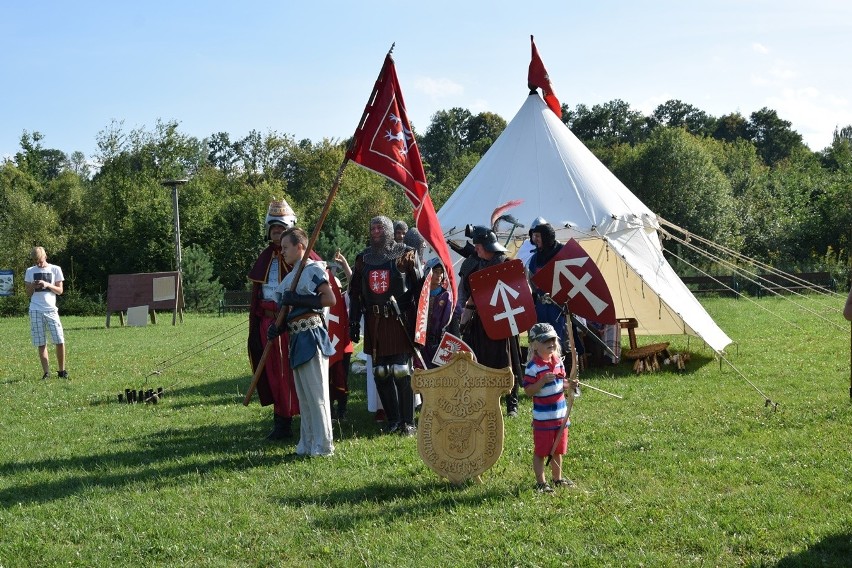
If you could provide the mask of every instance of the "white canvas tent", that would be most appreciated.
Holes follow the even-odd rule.
[[[511,214],[527,226],[540,215],[555,227],[559,241],[575,238],[603,273],[613,296],[617,318],[635,318],[638,322],[637,333],[654,335],[689,334],[700,338],[719,353],[731,342],[678,277],[663,256],[659,238],[657,217],[586,148],[536,94],[531,94],[508,126],[440,210],[438,217],[447,238],[463,242],[465,224],[490,225],[490,216],[495,207],[513,199],[523,199],[522,204],[510,210]],[[528,229],[518,229],[523,238]]]

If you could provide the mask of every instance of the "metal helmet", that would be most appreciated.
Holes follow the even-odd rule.
[[[466,235],[470,238],[474,245],[479,244],[483,246],[484,250],[491,252],[506,252],[507,249],[500,244],[494,231],[487,227],[483,226],[476,226],[468,225],[466,228]]]
[[[552,225],[542,217],[537,217],[532,223],[528,233],[531,240],[534,233],[538,233],[541,235],[542,243],[542,248],[546,250],[552,248],[556,242],[556,232]]]
[[[267,231],[266,236],[269,241],[272,225],[280,225],[287,229],[296,226],[297,220],[295,213],[284,198],[278,200],[274,199],[270,202],[265,220],[265,224]]]

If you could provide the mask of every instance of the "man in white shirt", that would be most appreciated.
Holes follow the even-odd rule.
[[[45,249],[39,246],[33,248],[32,257],[35,264],[27,269],[25,275],[26,292],[31,299],[29,309],[33,345],[36,346],[44,373],[42,379],[48,379],[50,372],[50,366],[47,347],[47,330],[56,348],[56,356],[59,369],[57,377],[67,379],[68,375],[65,366],[65,343],[63,330],[56,305],[56,298],[64,292],[64,276],[60,266],[48,264]]]

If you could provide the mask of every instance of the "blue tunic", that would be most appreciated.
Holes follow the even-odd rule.
[[[296,333],[289,333],[290,365],[294,368],[300,366],[314,357],[318,349],[327,357],[332,356],[335,352],[323,320],[324,325]],[[328,283],[328,279],[324,264],[308,260],[294,292],[301,295],[318,295],[317,290],[323,283]],[[322,319],[323,311],[295,305],[288,314],[288,322],[307,314],[314,314]],[[280,284],[276,291],[277,299],[280,303],[282,293],[290,289],[293,280],[298,270],[298,263]]]

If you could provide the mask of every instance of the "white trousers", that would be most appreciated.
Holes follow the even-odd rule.
[[[330,406],[328,359],[318,348],[316,355],[307,362],[293,369],[301,416],[300,425],[300,438],[295,451],[298,455],[331,456],[334,451]]]

